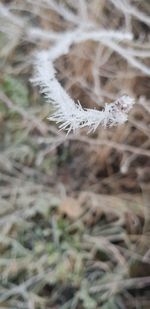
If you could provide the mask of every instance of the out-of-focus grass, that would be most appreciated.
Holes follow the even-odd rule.
[[[132,83],[124,72],[115,73],[117,62],[123,71],[125,65],[117,55],[109,63],[110,67],[101,68],[101,81],[104,91],[104,97],[112,93],[112,98],[121,85],[128,85],[127,89],[132,89],[137,97],[144,93],[148,94],[143,105],[137,104],[129,123],[122,127],[112,131],[99,130],[91,137],[84,137],[84,132],[77,136],[70,135],[68,138],[46,119],[50,112],[50,106],[40,98],[37,91],[31,87],[30,83],[32,55],[37,47],[35,42],[24,43],[20,36],[21,30],[19,26],[13,41],[4,36],[2,41],[2,51],[0,97],[0,243],[0,268],[1,290],[0,294],[1,308],[26,309],[56,309],[60,308],[73,309],[93,309],[97,308],[108,309],[149,309],[150,305],[149,292],[150,281],[149,240],[149,175],[148,171],[149,167],[149,118],[147,101],[149,95],[146,84],[149,77],[138,76],[131,68],[129,76],[133,75]],[[89,104],[89,85],[79,84],[79,78],[83,69],[88,82],[90,78],[90,66],[93,60],[93,51],[95,47],[88,42],[86,46],[72,50],[69,56],[59,60],[57,65],[61,70],[60,78],[73,95],[79,97]],[[67,23],[51,12],[42,12],[40,17],[35,17],[34,6],[31,6],[32,10],[31,14],[32,18],[46,29],[51,26],[55,29],[65,29]],[[104,24],[109,22],[104,16],[110,13],[110,7],[104,15],[105,2],[103,1],[101,10]],[[77,76],[77,85],[73,78],[75,72]],[[120,12],[116,22],[120,22]],[[115,78],[108,76],[114,72]],[[138,27],[144,27],[139,22]],[[22,3],[23,8],[28,4]],[[106,51],[103,47],[101,54]],[[37,14],[40,9],[37,5]],[[113,25],[113,15],[111,21]]]
[[[82,216],[73,221],[67,215],[66,208],[62,209],[61,199],[50,193],[48,186],[41,187],[27,180],[15,186],[15,193],[13,190],[13,184],[9,185],[8,190],[3,191],[4,197],[8,203],[1,217],[1,258],[0,262],[2,285],[1,296],[2,306],[20,308],[30,308],[31,304],[35,308],[100,308],[120,308],[120,303],[125,306],[125,302],[134,296],[129,294],[130,290],[136,288],[136,283],[132,279],[128,279],[128,269],[130,259],[134,257],[141,261],[141,256],[136,253],[134,242],[140,237],[135,233],[140,233],[142,221],[142,214],[140,202],[135,214],[132,210],[133,201],[129,201],[117,198],[95,195],[92,196],[88,193],[81,194],[76,202],[76,206],[84,206]],[[143,281],[144,288],[146,278],[140,278],[140,285]],[[134,221],[138,221],[134,231],[132,226]],[[127,205],[130,205],[131,209],[127,211]],[[87,196],[89,201],[89,206],[86,202]],[[127,231],[132,229],[132,233]],[[130,221],[132,217],[133,222]]]
[[[134,308],[136,301],[135,294],[140,283],[143,292],[139,292],[137,298],[144,308],[149,308],[148,295],[146,288],[148,277],[132,279],[129,275],[129,266],[131,260],[142,261],[142,254],[138,254],[136,244],[142,231],[143,219],[142,201],[139,194],[132,198],[127,196],[121,198],[102,195],[95,195],[89,192],[75,197],[76,205],[69,200],[69,208],[74,212],[74,207],[81,207],[83,215],[78,217],[78,212],[73,222],[70,213],[65,206],[67,202],[62,203],[65,193],[62,183],[63,179],[71,193],[74,184],[68,183],[67,176],[70,180],[73,161],[73,149],[69,150],[67,145],[60,148],[58,138],[58,146],[54,150],[50,147],[49,152],[44,153],[45,144],[41,141],[43,135],[49,139],[57,139],[56,133],[48,131],[48,124],[42,120],[44,110],[47,106],[42,107],[34,104],[29,105],[29,101],[34,102],[29,94],[27,85],[20,82],[17,78],[4,76],[1,87],[1,123],[0,192],[1,217],[0,221],[1,235],[0,239],[1,245],[1,256],[0,263],[2,288],[0,297],[2,308],[84,308],[88,309],[101,308],[109,309],[126,308]]]
[[[1,88],[8,97],[16,104],[24,107],[24,108],[28,106],[29,104],[29,95],[27,86],[22,82],[18,79],[9,75],[5,75],[7,76],[4,76]]]

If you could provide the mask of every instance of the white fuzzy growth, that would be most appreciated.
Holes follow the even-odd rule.
[[[110,104],[106,104],[104,110],[100,111],[93,109],[83,109],[79,102],[75,103],[66,92],[58,81],[55,76],[55,71],[51,60],[47,52],[40,52],[36,58],[36,77],[32,81],[41,88],[41,93],[43,93],[48,101],[54,106],[56,110],[52,116],[49,119],[58,123],[60,129],[66,129],[69,133],[71,130],[75,131],[79,128],[87,127],[91,131],[95,131],[98,126],[101,125],[104,127],[111,126],[115,126],[124,123],[127,119],[127,114],[134,104],[134,100],[128,96],[125,95],[120,98],[114,102]]]

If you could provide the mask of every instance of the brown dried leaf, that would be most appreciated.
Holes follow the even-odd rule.
[[[66,197],[61,203],[59,207],[59,212],[63,215],[65,215],[71,219],[76,219],[80,217],[82,215],[83,211],[83,210],[78,200],[75,199],[70,197]]]

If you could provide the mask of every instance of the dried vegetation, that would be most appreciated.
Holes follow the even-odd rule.
[[[76,1],[32,0],[7,0],[0,3],[0,53],[1,57],[0,96],[0,151],[0,277],[1,281],[0,308],[19,309],[97,309],[150,309],[149,291],[150,287],[150,213],[149,209],[150,191],[150,164],[150,125],[149,121],[150,105],[150,45],[149,41],[150,11],[149,1],[109,0]],[[102,107],[105,102],[110,102],[120,95],[127,93],[135,98],[136,103],[130,115],[128,123],[117,128],[109,129],[98,128],[95,133],[88,135],[84,128],[76,135],[70,134],[66,137],[62,131],[58,131],[57,126],[47,120],[51,108],[31,85],[29,79],[33,74],[33,60],[35,53],[41,49],[50,48],[60,32],[74,31],[80,27],[101,30],[122,31],[132,34],[133,39],[117,42],[110,38],[97,42],[89,40],[71,45],[67,55],[60,55],[55,64],[58,80],[75,100],[80,100],[85,108]]]

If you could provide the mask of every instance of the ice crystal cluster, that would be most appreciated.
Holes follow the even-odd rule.
[[[145,65],[141,63],[128,51],[124,52],[123,46],[122,48],[119,42],[130,42],[133,38],[132,32],[129,32],[121,30],[108,30],[100,29],[95,25],[88,23],[86,24],[77,22],[77,24],[71,31],[57,32],[51,31],[42,33],[40,29],[33,29],[30,32],[30,36],[35,38],[44,35],[51,46],[46,50],[41,51],[36,55],[35,68],[35,75],[32,80],[36,85],[40,86],[41,91],[45,96],[48,102],[52,104],[54,108],[54,113],[48,118],[52,121],[54,121],[59,124],[59,129],[64,129],[70,132],[71,130],[75,131],[79,128],[87,127],[89,131],[95,131],[99,125],[106,127],[116,126],[127,121],[128,117],[128,114],[134,103],[134,99],[128,95],[119,96],[116,100],[111,103],[105,103],[103,110],[82,107],[82,102],[76,102],[70,97],[57,79],[54,66],[55,61],[63,55],[69,54],[70,50],[73,45],[89,41],[97,42],[116,52],[133,66],[149,74],[146,70],[150,70]],[[69,18],[64,15],[65,12],[61,6],[59,14],[62,12],[64,18]]]
[[[79,128],[87,127],[89,131],[95,131],[99,125],[106,127],[115,126],[121,124],[123,124],[126,120],[127,122],[128,114],[134,103],[134,99],[127,95],[123,95],[113,102],[109,104],[106,103],[104,109],[101,111],[94,109],[88,109],[82,108],[80,102],[74,102],[73,100],[67,93],[56,78],[55,75],[55,70],[52,62],[49,56],[49,53],[44,51],[39,53],[36,57],[36,75],[33,81],[35,85],[40,85],[41,92],[45,95],[46,100],[54,106],[55,110],[54,114],[48,118],[52,121],[59,123],[59,129],[66,129],[69,133],[71,130],[75,131]]]

